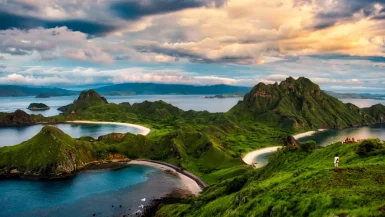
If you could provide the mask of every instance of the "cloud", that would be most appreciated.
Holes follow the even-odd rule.
[[[96,63],[109,64],[113,63],[113,57],[104,51],[97,45],[88,39],[86,34],[79,32],[74,32],[64,27],[56,27],[58,28],[46,29],[41,28],[37,29],[25,30],[12,29],[0,31],[0,41],[3,41],[0,45],[0,53],[3,53],[13,55],[31,55],[34,53],[40,54],[41,59],[52,59],[60,56],[78,60],[95,62]],[[79,57],[83,54],[82,58]]]
[[[140,1],[134,0],[123,0],[112,3],[109,8],[114,12],[120,17],[124,19],[131,20],[135,20],[145,16],[163,14],[177,11],[190,8],[207,7],[212,7],[210,6],[218,7],[223,5],[227,0],[144,0]]]
[[[318,29],[323,29],[348,22],[356,22],[362,19],[368,18],[371,19],[381,19],[384,6],[385,6],[385,0],[341,0],[323,1],[319,0],[307,1],[296,0],[294,6],[299,6],[310,5],[316,10],[312,23],[311,28]]]
[[[235,84],[240,81],[235,79],[218,76],[202,76],[195,73],[170,68],[156,69],[136,67],[111,70],[103,70],[92,68],[77,67],[73,69],[65,69],[60,67],[48,68],[39,66],[35,66],[22,70],[20,68],[18,73],[11,73],[6,76],[0,77],[0,84],[24,84],[37,85],[60,84],[69,85],[100,83],[114,83],[137,82],[171,83],[176,83],[200,85],[217,84]]]
[[[31,29],[41,27],[45,28],[66,27],[74,31],[80,31],[89,34],[89,35],[102,36],[110,32],[117,30],[119,27],[117,26],[99,23],[83,20],[70,19],[66,20],[49,20],[37,18],[29,16],[25,16],[13,14],[6,12],[0,12],[0,20],[4,21],[0,23],[0,30],[5,30],[13,28],[24,29]]]
[[[14,84],[35,85],[43,85],[64,84],[71,84],[72,82],[73,81],[60,77],[56,76],[42,77],[29,76],[25,76],[18,74],[14,73],[8,75],[4,77],[0,77],[0,84]]]

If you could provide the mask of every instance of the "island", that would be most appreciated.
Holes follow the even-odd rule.
[[[50,108],[50,107],[43,103],[31,103],[28,107],[29,110],[34,111],[40,111],[49,110]]]
[[[96,91],[92,90],[82,92],[77,100],[62,109],[63,114],[52,117],[25,114],[20,111],[13,113],[0,113],[0,123],[8,124],[36,124],[73,121],[99,121],[137,124],[152,129],[148,135],[122,134],[109,134],[94,140],[87,138],[74,139],[57,128],[46,126],[36,136],[18,145],[0,148],[0,178],[18,177],[59,178],[76,175],[76,173],[100,162],[119,162],[125,164],[134,160],[149,160],[174,165],[177,171],[186,171],[193,177],[199,177],[208,185],[199,196],[181,200],[176,199],[158,202],[153,210],[154,216],[323,216],[383,216],[385,208],[385,190],[384,186],[385,174],[385,143],[376,139],[366,139],[359,143],[349,144],[336,143],[326,147],[317,147],[313,141],[299,142],[291,135],[319,129],[336,129],[368,125],[385,121],[385,106],[380,104],[362,109],[350,103],[346,104],[327,94],[316,84],[304,77],[296,79],[290,77],[279,83],[271,84],[258,83],[232,109],[224,113],[210,113],[206,111],[185,111],[162,101],[118,104],[110,103]],[[245,163],[242,159],[247,153],[264,148],[282,146],[270,159],[270,163],[263,167],[257,169]],[[334,168],[333,159],[337,153],[340,157],[340,168]]]
[[[241,94],[219,94],[221,95],[207,96],[201,96],[201,98],[210,99],[217,99],[215,98],[219,99],[232,98],[240,98],[244,96]]]
[[[36,98],[49,98],[52,96],[49,94],[42,93],[40,94],[35,97]]]

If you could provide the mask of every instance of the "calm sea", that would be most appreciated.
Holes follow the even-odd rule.
[[[183,110],[190,110],[202,111],[206,110],[210,112],[226,112],[235,105],[238,101],[243,99],[241,98],[208,99],[202,98],[198,95],[138,95],[136,96],[109,96],[105,98],[111,103],[117,103],[128,102],[132,104],[145,101],[153,101],[162,100],[173,105],[178,107]],[[0,112],[12,112],[18,109],[21,109],[31,114],[41,114],[45,116],[52,116],[57,115],[61,112],[56,108],[72,103],[78,96],[64,96],[62,97],[41,98],[27,97],[0,97]],[[26,108],[33,102],[47,104],[52,109],[45,111],[31,111]]]
[[[90,217],[94,215],[99,216],[120,216],[125,213],[130,213],[130,216],[135,216],[135,212],[142,211],[141,205],[148,205],[152,199],[162,197],[174,190],[182,187],[181,181],[176,177],[169,175],[162,171],[151,167],[134,165],[122,169],[109,171],[89,171],[81,173],[71,179],[51,181],[15,180],[0,180],[0,217],[65,217],[71,216],[76,217]]]

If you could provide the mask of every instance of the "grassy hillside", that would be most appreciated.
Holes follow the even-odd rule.
[[[75,140],[57,128],[52,126],[46,126],[35,136],[27,141],[15,146],[5,147],[0,149],[0,171],[7,172],[14,170],[15,173],[23,173],[27,175],[52,176],[58,176],[67,173],[71,173],[91,160],[93,155],[95,155],[92,151],[93,149],[90,143]]]
[[[304,131],[312,129],[325,128],[341,128],[373,123],[374,119],[353,104],[344,104],[339,100],[324,93],[316,84],[305,78],[301,77],[296,80],[290,77],[278,84],[278,83],[268,85],[260,83],[253,88],[250,93],[246,94],[243,101],[239,103],[228,112],[239,119],[249,119],[266,124],[269,126],[277,127],[294,131]]]
[[[377,104],[367,108],[362,109],[368,114],[374,118],[377,122],[385,122],[385,106],[381,104]]]
[[[296,216],[383,216],[385,212],[385,144],[377,140],[370,140],[361,144],[343,145],[339,143],[311,152],[304,151],[300,148],[294,149],[286,148],[278,152],[270,159],[270,163],[264,168],[256,170],[250,170],[246,174],[231,178],[209,187],[198,197],[175,204],[163,205],[156,216]],[[338,153],[340,157],[340,168],[333,169],[333,157]]]

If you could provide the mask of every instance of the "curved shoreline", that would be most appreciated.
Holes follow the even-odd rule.
[[[282,148],[282,146],[275,146],[273,147],[269,147],[256,150],[253,151],[246,154],[242,159],[246,164],[251,165],[253,164],[255,158],[261,155],[268,153],[274,152],[278,150],[280,148]],[[264,165],[261,165],[255,164],[255,168],[259,168],[263,166]]]
[[[197,195],[203,190],[203,188],[207,186],[205,183],[196,176],[187,171],[183,170],[181,170],[177,167],[173,165],[167,163],[149,160],[132,160],[127,163],[129,165],[141,165],[148,166],[160,169],[161,170],[166,171],[168,170],[178,174],[178,176],[182,181],[183,184],[192,194]]]
[[[149,134],[151,130],[149,128],[139,125],[127,123],[116,122],[112,122],[94,121],[90,121],[77,120],[73,121],[65,121],[65,123],[85,124],[96,124],[113,125],[117,125],[131,127],[138,129],[142,132],[138,133],[137,134],[143,135],[145,136]]]
[[[292,136],[296,139],[299,139],[305,137],[313,135],[313,134],[327,130],[328,129],[318,129],[318,130],[303,132],[305,133],[300,133]]]
[[[254,159],[259,156],[264,154],[277,151],[277,149],[283,147],[281,146],[273,146],[275,147],[270,147],[259,149],[246,153],[246,154],[242,159],[245,163],[249,165],[253,165]],[[296,139],[299,139],[308,136],[310,136],[318,132],[321,132],[326,130],[328,129],[318,129],[318,130],[303,132],[305,133],[300,133],[292,136]],[[255,163],[255,168],[259,168],[263,166],[256,164]]]

